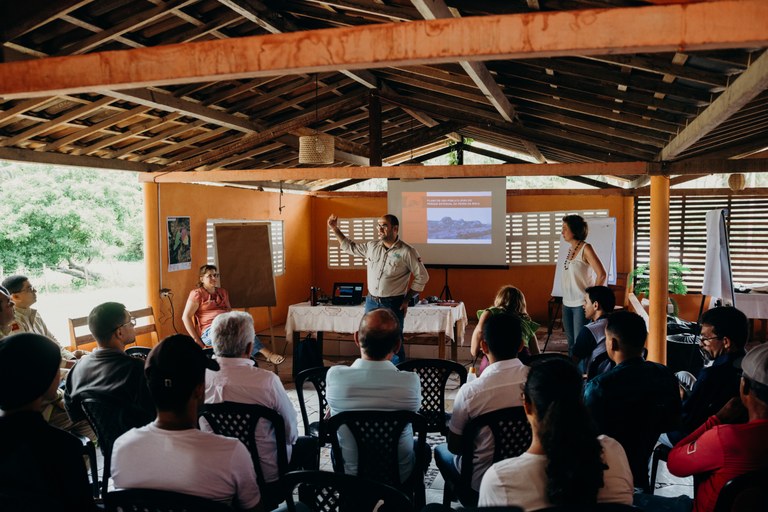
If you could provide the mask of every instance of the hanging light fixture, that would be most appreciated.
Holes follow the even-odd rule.
[[[744,174],[739,173],[735,174],[731,174],[728,180],[729,188],[733,191],[740,191],[746,189],[746,180]]]
[[[313,134],[299,136],[299,164],[324,165],[333,164],[335,150],[333,136],[314,130]],[[318,77],[316,74],[315,81],[315,101],[316,125],[319,121],[318,116]]]

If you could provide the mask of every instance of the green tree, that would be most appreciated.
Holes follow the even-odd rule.
[[[94,258],[111,257],[127,260],[136,260],[142,258],[142,220],[140,188],[133,173],[84,169],[64,169],[40,165],[3,163],[0,167],[0,186],[2,194],[0,210],[0,263],[7,271],[22,267],[33,270],[47,266],[75,276],[87,278],[86,267]]]

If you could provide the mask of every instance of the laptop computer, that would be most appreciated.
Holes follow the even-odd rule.
[[[363,299],[363,283],[334,283],[333,292],[331,303],[334,305],[359,305]]]

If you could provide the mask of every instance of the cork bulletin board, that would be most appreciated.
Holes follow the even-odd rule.
[[[221,286],[229,292],[232,308],[276,306],[276,295],[273,271],[270,229],[269,223],[250,223],[236,224],[215,224],[215,243],[216,259],[221,277]]]

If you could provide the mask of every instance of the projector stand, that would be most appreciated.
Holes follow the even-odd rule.
[[[443,270],[445,270],[445,283],[439,297],[445,301],[449,301],[453,300],[452,297],[450,289],[448,283],[448,269],[447,267]]]

